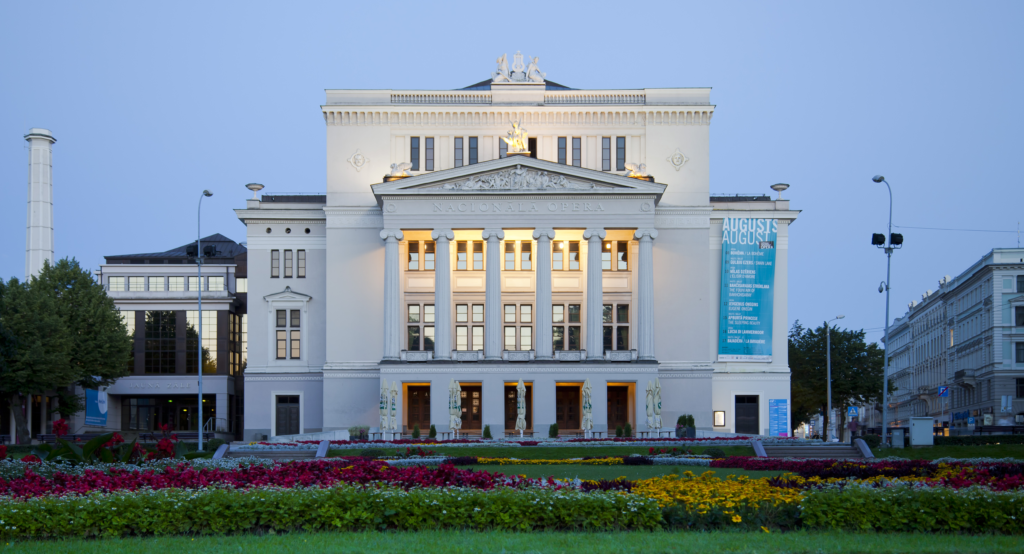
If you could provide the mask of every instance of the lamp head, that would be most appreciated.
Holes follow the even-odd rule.
[[[781,200],[781,193],[786,190],[791,186],[785,183],[776,183],[778,184],[771,185],[770,188],[778,193],[778,199]]]
[[[877,175],[872,178],[872,181],[876,183],[880,183],[884,181],[885,180],[884,176],[880,175]]]
[[[845,317],[845,315],[840,315],[836,316],[837,321],[839,319],[844,319]]]
[[[210,197],[214,194],[208,190],[204,190],[202,194],[206,197]]]

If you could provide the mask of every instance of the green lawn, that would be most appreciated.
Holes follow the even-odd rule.
[[[496,458],[541,459],[560,459],[607,456],[623,456],[633,454],[648,454],[650,447],[642,446],[569,447],[522,447],[492,446],[470,447],[439,447],[422,447],[426,450],[432,450],[438,454],[450,456],[470,456]],[[751,446],[730,446],[726,447],[718,447],[730,456],[753,456],[754,452]],[[331,449],[328,454],[332,456],[357,455],[362,451],[358,449]],[[405,451],[406,446],[382,448],[376,446],[372,449],[384,451],[388,455],[398,450]],[[707,447],[690,447],[694,454],[701,454]]]
[[[552,477],[560,479],[580,478],[589,480],[612,479],[625,476],[628,480],[645,479],[665,475],[678,470],[678,472],[691,471],[698,475],[707,471],[713,471],[716,477],[724,478],[729,475],[745,475],[752,478],[772,477],[785,473],[777,471],[753,471],[738,469],[711,468],[687,466],[627,466],[623,465],[611,466],[567,465],[531,465],[485,465],[459,466],[460,469],[473,469],[508,475],[524,475],[531,478],[541,478]]]
[[[876,449],[872,450],[877,457],[883,457],[887,456],[911,459],[924,459],[929,460],[946,457],[961,458],[973,458],[982,457],[999,458],[1010,457],[1024,460],[1024,445],[992,445],[970,446],[937,446],[899,449],[895,448]]]
[[[544,552],[558,553],[599,552],[633,553],[674,552],[705,554],[742,552],[815,553],[983,553],[1021,552],[1021,537],[981,535],[880,534],[831,531],[821,532],[676,532],[566,533],[548,532],[526,533],[452,531],[427,531],[423,532],[339,533],[299,533],[284,535],[247,535],[207,537],[133,538],[117,539],[8,542],[3,552],[101,554],[148,552],[179,552],[202,553],[241,552],[258,554],[299,553],[421,553]]]

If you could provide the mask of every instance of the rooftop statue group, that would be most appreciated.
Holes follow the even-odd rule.
[[[523,60],[523,55],[517,51],[510,71],[506,54],[504,54],[496,60],[497,66],[497,71],[492,74],[492,83],[545,83],[546,73],[540,71],[538,65],[539,61],[539,57],[533,57],[528,65],[524,65]]]

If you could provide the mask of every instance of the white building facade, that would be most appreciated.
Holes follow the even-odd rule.
[[[400,429],[449,429],[449,383],[458,380],[462,391],[462,432],[478,433],[487,425],[496,437],[515,427],[517,382],[526,384],[527,430],[545,434],[553,423],[566,434],[582,429],[582,384],[591,383],[593,431],[612,433],[627,422],[640,433],[648,431],[644,389],[657,378],[662,386],[662,418],[668,431],[680,414],[694,414],[698,429],[768,434],[770,416],[777,434],[789,433],[790,374],[787,357],[787,231],[797,215],[785,200],[761,196],[712,197],[709,190],[710,89],[575,90],[545,80],[534,65],[524,70],[500,68],[489,81],[452,91],[330,90],[321,109],[326,125],[327,184],[325,193],[264,195],[236,212],[247,227],[250,338],[245,378],[244,439],[378,426],[381,381],[398,386]],[[775,254],[768,339],[758,360],[719,361],[724,223],[728,217],[777,221],[777,239],[760,243]],[[504,140],[515,121],[527,130],[526,153],[515,153]]]

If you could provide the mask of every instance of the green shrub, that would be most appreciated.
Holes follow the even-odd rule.
[[[686,418],[687,416],[685,414],[683,415],[678,416],[676,425],[679,426],[686,426]]]
[[[437,432],[436,428],[434,424],[431,424],[429,430],[428,437],[431,438],[436,438],[437,434]]]
[[[204,443],[204,450],[215,452],[219,447],[225,443],[224,439],[214,438]]]
[[[353,426],[348,429],[350,437],[350,440],[368,440],[369,434],[369,426]]]
[[[556,438],[558,437],[559,429],[557,423],[552,423],[549,427],[549,429],[548,434],[549,438]]]
[[[624,437],[632,437],[633,435],[633,430],[631,425],[628,421],[625,425],[624,430]]]
[[[489,425],[485,425],[483,431],[483,438],[486,439],[491,439],[493,438],[490,427]]]
[[[418,424],[414,424],[411,436],[415,439],[419,439],[421,435],[419,426]]]
[[[1001,444],[1005,445],[1012,444],[1024,444],[1024,435],[964,435],[960,436],[938,436],[934,437],[934,445],[939,446],[957,446],[990,445]]]
[[[695,427],[695,419],[693,415],[687,415],[688,427]]]
[[[619,438],[623,437],[623,427],[620,425],[616,427],[616,437]]]
[[[873,450],[879,447],[881,443],[881,436],[874,434],[867,434],[860,437],[867,445],[867,446]]]
[[[703,450],[702,454],[710,456],[713,458],[725,458],[726,456],[725,452],[721,448],[715,447],[710,447]]]
[[[603,531],[659,528],[662,515],[656,501],[615,491],[588,493],[549,489],[523,490],[504,488],[489,491],[462,489],[456,495],[446,488],[405,490],[385,487],[379,489],[345,485],[323,489],[315,488],[234,490],[226,489],[183,490],[169,489],[90,495],[87,499],[72,497],[33,498],[30,510],[25,502],[6,501],[0,504],[0,535],[3,539],[147,535],[253,533],[300,531],[311,532],[327,530],[342,531],[456,529]]]
[[[359,456],[370,458],[377,458],[388,455],[384,450],[380,449],[370,448],[372,449],[365,449],[359,452]]]

